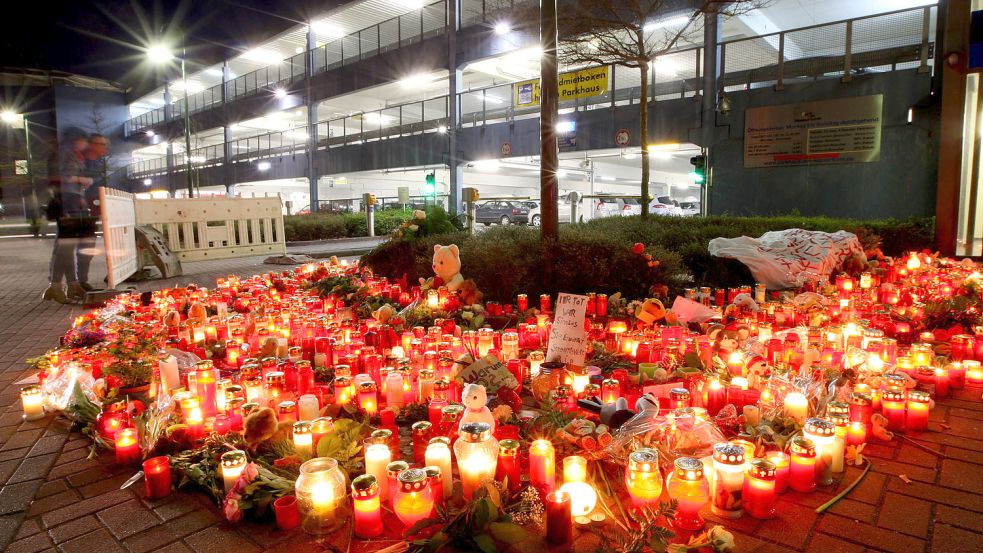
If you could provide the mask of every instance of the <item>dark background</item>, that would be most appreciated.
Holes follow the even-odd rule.
[[[183,42],[188,49],[189,73],[226,59],[317,14],[347,3],[352,0],[163,0],[147,1],[125,0],[22,0],[4,4],[6,25],[0,36],[0,66],[60,70],[117,82],[131,88],[129,98],[136,98],[160,84],[155,73],[145,61],[143,48],[163,35],[175,48]]]

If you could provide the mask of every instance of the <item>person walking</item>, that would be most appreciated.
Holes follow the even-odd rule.
[[[99,197],[99,189],[107,185],[106,180],[105,160],[109,152],[109,139],[99,133],[94,133],[89,136],[87,146],[84,151],[85,162],[85,176],[93,180],[92,184],[85,189],[83,194],[88,211],[80,227],[78,243],[75,252],[76,282],[85,291],[91,291],[95,288],[88,283],[89,269],[92,259],[98,251],[96,245],[96,226],[100,212]]]
[[[86,202],[83,194],[85,189],[92,184],[92,178],[84,176],[85,151],[88,141],[84,135],[71,138],[70,147],[61,152],[57,160],[57,171],[58,179],[54,187],[54,194],[48,208],[48,216],[56,220],[57,230],[50,267],[49,284],[41,298],[62,303],[74,303],[74,300],[84,297],[86,291],[78,284],[75,263],[75,254],[83,224],[83,217],[87,216]],[[67,291],[63,286],[64,281],[67,285]]]

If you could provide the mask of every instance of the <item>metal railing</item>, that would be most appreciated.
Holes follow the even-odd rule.
[[[932,63],[934,7],[930,6],[854,19],[721,43],[722,81],[726,89],[747,88],[772,84],[779,88],[789,81],[836,76],[846,79],[859,72],[917,68],[925,71]],[[445,95],[319,122],[316,127],[318,150],[410,135],[438,132],[439,127],[449,125],[449,96]],[[456,95],[462,128],[539,117],[539,105],[517,106],[513,82],[464,92]],[[701,62],[704,48],[694,47],[666,53],[654,59],[648,95],[650,101],[688,97],[702,91]],[[569,112],[638,104],[640,100],[639,71],[611,65],[609,69],[609,89],[601,95],[559,102],[560,109]],[[232,161],[258,159],[296,153],[307,148],[306,127],[236,140],[232,144]],[[220,145],[204,153],[193,152],[193,160],[203,157],[209,162],[223,149]],[[132,174],[148,165],[144,161],[134,164]],[[895,38],[890,33],[890,29],[899,30]]]

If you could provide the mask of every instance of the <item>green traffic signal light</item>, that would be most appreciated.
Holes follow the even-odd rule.
[[[703,184],[705,181],[705,176],[701,172],[694,170],[689,173],[688,175],[694,183],[699,184]]]
[[[691,156],[690,163],[695,167],[688,175],[694,183],[702,185],[706,182],[706,162],[707,160],[705,155]]]
[[[425,178],[425,184],[423,188],[425,194],[433,194],[435,191],[435,183],[436,185],[435,177],[435,173],[428,173]]]

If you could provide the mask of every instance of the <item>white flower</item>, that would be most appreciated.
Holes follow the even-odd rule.
[[[707,535],[711,545],[716,552],[723,553],[730,551],[735,547],[734,536],[722,526],[717,525],[710,529]]]
[[[419,226],[415,224],[411,224],[408,228],[412,231],[415,232],[419,230]]]
[[[470,320],[474,317],[474,313],[467,311],[465,311],[461,313],[461,317],[466,320]]]
[[[426,218],[426,212],[422,210],[414,210],[412,214],[414,219],[417,219],[422,220]]]

